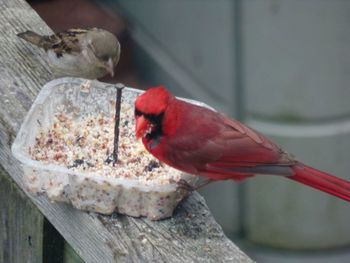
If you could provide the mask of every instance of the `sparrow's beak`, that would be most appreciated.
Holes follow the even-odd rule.
[[[114,75],[114,66],[113,59],[111,58],[109,58],[107,62],[104,65],[104,66],[108,73],[110,73],[111,77],[115,76]]]
[[[135,134],[136,132],[136,138],[139,139],[139,138],[144,136],[144,135],[147,131],[149,122],[145,117],[141,115],[141,116],[136,117],[136,129]]]

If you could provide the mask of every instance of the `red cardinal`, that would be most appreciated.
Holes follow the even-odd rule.
[[[341,179],[303,164],[277,146],[266,137],[241,123],[209,109],[191,104],[178,99],[168,92],[165,88],[160,86],[148,90],[137,98],[135,102],[136,136],[142,139],[144,145],[148,151],[161,161],[175,168],[191,174],[205,176],[212,180],[222,180],[231,179],[239,181],[258,174],[265,174],[280,175],[307,185],[343,199],[350,202],[350,182]]]

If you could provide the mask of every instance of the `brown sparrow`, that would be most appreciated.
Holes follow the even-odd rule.
[[[120,55],[120,45],[118,39],[111,33],[105,30],[96,28],[90,29],[71,29],[55,34],[46,36],[42,36],[32,31],[27,31],[16,35],[32,44],[42,48],[47,52],[49,62],[53,69],[56,76],[68,76],[92,79],[100,78],[109,73],[113,78],[114,74],[114,68],[118,63]]]

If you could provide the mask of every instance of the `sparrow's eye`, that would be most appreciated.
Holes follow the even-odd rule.
[[[110,57],[107,55],[101,55],[103,56],[98,56],[99,59],[103,61],[108,61]]]

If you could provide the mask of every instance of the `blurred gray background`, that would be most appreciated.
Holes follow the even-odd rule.
[[[117,69],[117,79],[108,81],[122,81],[136,88],[143,88],[163,84],[176,95],[200,100],[262,132],[307,164],[350,180],[350,1],[343,0],[164,0],[106,0],[93,2],[95,8],[83,22],[90,18],[88,25],[96,25],[96,20],[90,21],[97,9],[109,15],[103,15],[100,19],[120,37],[123,51],[121,64]],[[291,181],[271,176],[261,176],[239,184],[227,181],[210,185],[201,191],[214,215],[225,231],[248,255],[259,262],[350,262],[350,204]],[[33,5],[53,29],[62,27],[43,6],[49,2],[66,2],[62,1],[32,1]],[[88,1],[78,0],[81,9]]]

